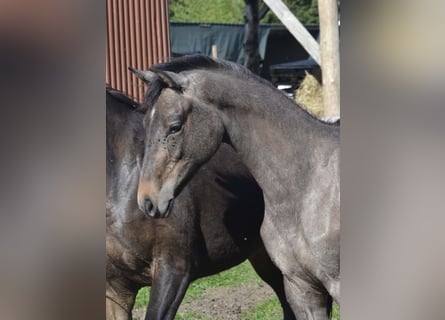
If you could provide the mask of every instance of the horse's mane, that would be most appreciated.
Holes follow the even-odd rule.
[[[264,84],[269,86],[273,86],[270,82],[264,79],[253,73],[245,67],[238,64],[230,61],[217,59],[213,59],[207,56],[201,55],[195,54],[197,55],[190,55],[181,57],[171,61],[167,63],[157,65],[156,68],[161,70],[170,71],[177,73],[188,70],[206,69],[209,70],[223,70],[232,71],[241,76],[249,78],[253,78],[258,81]]]
[[[190,70],[220,70],[231,71],[238,75],[247,79],[253,79],[264,85],[275,88],[272,83],[251,72],[250,70],[236,63],[225,60],[215,60],[207,56],[196,54],[198,55],[190,55],[177,58],[169,62],[156,65],[156,69],[165,71],[169,71],[177,73]],[[146,110],[154,105],[162,90],[166,85],[161,80],[157,79],[150,83],[150,85],[145,95],[143,104],[141,104],[141,108]],[[294,102],[297,107],[306,113],[312,118],[326,124],[340,126],[340,120],[331,123],[312,115],[305,109]]]
[[[183,71],[196,70],[219,70],[232,71],[238,75],[247,78],[253,79],[265,85],[273,87],[271,83],[255,74],[246,68],[236,63],[224,60],[215,60],[207,56],[196,54],[198,55],[190,55],[177,58],[169,62],[156,65],[155,68],[158,70],[169,71],[179,73]],[[157,79],[149,83],[149,87],[144,97],[143,108],[149,108],[153,106],[165,85],[161,80]]]

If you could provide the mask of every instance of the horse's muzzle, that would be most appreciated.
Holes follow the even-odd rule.
[[[160,216],[160,214],[153,204],[153,203],[149,198],[145,198],[145,199],[139,203],[139,207],[142,212],[146,215],[153,218],[156,218]]]
[[[168,216],[172,208],[173,204],[173,199],[169,200],[167,205],[163,212],[160,211],[159,207],[154,205],[150,198],[145,198],[139,205],[140,210],[147,216],[153,218],[164,218]]]

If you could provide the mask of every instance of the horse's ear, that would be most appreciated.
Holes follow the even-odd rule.
[[[188,79],[183,75],[176,73],[168,71],[161,70],[154,68],[150,68],[150,72],[151,71],[156,74],[159,78],[171,88],[179,89],[181,90],[186,88],[188,84]]]
[[[140,79],[146,83],[150,83],[151,82],[155,79],[156,75],[154,72],[150,71],[144,71],[135,69],[131,67],[128,67],[128,69]]]

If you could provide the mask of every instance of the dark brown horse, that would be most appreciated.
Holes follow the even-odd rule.
[[[283,273],[287,299],[291,305],[297,319],[328,319],[333,297],[338,303],[340,296],[340,270],[339,151],[339,125],[326,123],[311,116],[269,83],[240,66],[226,61],[216,61],[203,56],[192,56],[157,66],[149,71],[135,71],[138,76],[151,84],[145,106],[148,110],[144,119],[146,129],[145,154],[138,193],[139,207],[150,215],[164,217],[168,216],[177,193],[195,173],[199,167],[211,158],[223,141],[231,144],[264,192],[265,208],[264,222],[261,227],[261,235],[268,252],[274,262]]]
[[[143,155],[144,130],[142,124],[143,115],[135,111],[135,103],[117,91],[107,90],[107,208],[106,212],[107,230],[107,285],[106,292],[107,319],[131,319],[131,312],[138,290],[144,286],[152,285],[146,320],[173,319],[189,284],[192,280],[222,271],[238,264],[248,258],[259,275],[272,286],[281,301],[286,319],[295,319],[285,299],[282,275],[269,259],[260,238],[259,230],[263,216],[264,205],[261,190],[228,146],[222,146],[215,156],[180,193],[171,209],[171,213],[167,219],[153,219],[139,210],[136,198]]]

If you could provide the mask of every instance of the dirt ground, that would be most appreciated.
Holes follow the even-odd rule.
[[[183,302],[180,307],[178,313],[198,313],[206,316],[206,318],[217,320],[242,320],[240,315],[245,312],[252,309],[258,304],[270,298],[276,296],[271,288],[264,284],[251,284],[235,287],[222,287],[210,288],[205,291],[202,296],[189,302]],[[145,309],[138,309],[133,311],[133,319],[139,320],[144,319]]]

